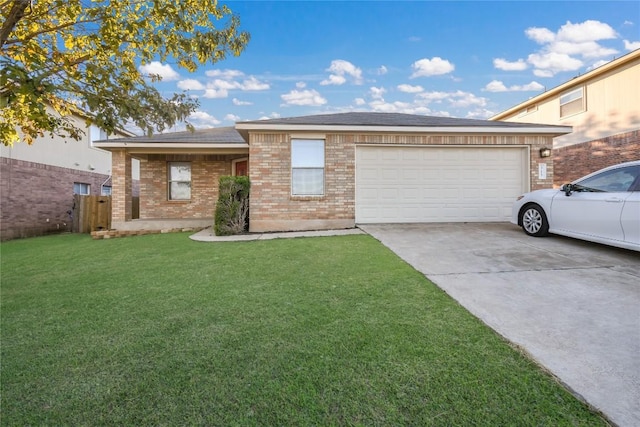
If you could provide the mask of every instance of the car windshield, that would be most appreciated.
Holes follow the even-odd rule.
[[[615,192],[623,192],[630,191],[633,184],[640,174],[640,165],[635,165],[606,171],[579,181],[572,185],[575,191]]]

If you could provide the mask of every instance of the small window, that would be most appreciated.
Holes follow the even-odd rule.
[[[518,116],[523,116],[530,113],[537,111],[537,105],[533,104],[535,105],[528,106],[527,108],[523,108],[518,114]]]
[[[83,195],[90,195],[90,184],[84,183],[74,182],[74,186],[73,188],[74,194]]]
[[[101,189],[101,195],[104,196],[110,196],[112,193],[112,188],[111,186],[103,185]]]
[[[581,87],[570,92],[566,93],[560,97],[560,118],[575,114],[586,110],[584,99],[584,89],[585,88]]]
[[[168,200],[191,200],[191,164],[187,162],[170,162],[168,165],[169,178],[168,187]]]
[[[292,168],[291,183],[291,188],[292,195],[300,195],[304,196],[308,195],[315,196],[324,194],[324,166],[325,161],[324,150],[324,140],[299,139],[292,139],[291,144],[291,164]]]

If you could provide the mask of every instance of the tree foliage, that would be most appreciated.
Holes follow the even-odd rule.
[[[239,18],[215,0],[94,0],[90,2],[79,0],[0,0],[0,10],[4,21],[0,30],[0,140],[7,145],[19,140],[18,128],[27,143],[46,132],[80,139],[82,132],[64,117],[79,108],[93,115],[92,122],[109,133],[131,122],[149,134],[172,126],[185,118],[198,107],[197,101],[182,93],[167,99],[151,84],[161,79],[159,75],[144,76],[138,66],[155,61],[174,61],[178,67],[191,72],[201,65],[212,64],[224,59],[228,54],[239,55],[249,41],[249,34],[240,30]]]

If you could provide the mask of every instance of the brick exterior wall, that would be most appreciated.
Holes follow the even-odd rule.
[[[640,130],[636,130],[582,143],[564,147],[553,150],[554,165],[554,186],[558,187],[565,183],[573,181],[583,176],[596,171],[605,167],[628,161],[640,160]]]
[[[0,236],[3,241],[11,239],[43,235],[68,231],[72,230],[71,217],[67,212],[74,208],[73,190],[74,182],[90,184],[91,195],[99,195],[102,183],[107,179],[108,175],[94,173],[2,157],[0,161]]]
[[[218,194],[219,176],[231,175],[231,160],[227,156],[205,155],[150,155],[148,159],[140,163],[140,219],[158,219],[213,218]],[[168,200],[168,162],[191,162],[191,200],[185,201],[176,201]]]
[[[325,195],[316,197],[291,196],[290,179],[290,135],[286,133],[250,133],[250,152],[249,157],[251,186],[250,231],[257,232],[351,227],[355,225],[355,144],[424,145],[514,145],[530,147],[531,189],[548,188],[552,186],[554,169],[552,158],[540,159],[539,150],[543,147],[552,147],[552,137],[540,136],[522,136],[422,135],[344,134],[325,134]],[[547,164],[547,178],[542,180],[538,175],[538,163]]]

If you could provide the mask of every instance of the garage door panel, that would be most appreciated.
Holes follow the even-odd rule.
[[[356,156],[356,223],[391,222],[508,221],[511,213],[511,205],[516,196],[525,190],[526,148],[436,147],[366,147],[358,146]]]

